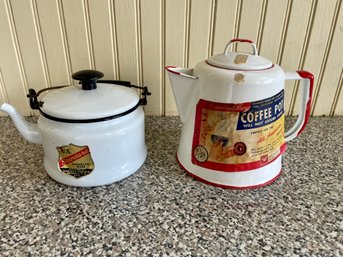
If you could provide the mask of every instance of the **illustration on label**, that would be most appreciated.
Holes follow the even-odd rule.
[[[285,151],[284,126],[284,89],[277,94],[269,98],[254,102],[235,104],[218,103],[200,99],[196,108],[195,126],[194,130],[192,152],[192,163],[199,166],[221,171],[242,171],[259,168],[273,161],[281,154]]]
[[[76,178],[80,178],[89,174],[93,171],[94,167],[94,163],[91,157],[91,154],[88,146],[79,146],[72,144],[68,144],[70,145],[66,145],[58,147],[57,148],[59,155],[58,167],[62,173],[72,176]]]

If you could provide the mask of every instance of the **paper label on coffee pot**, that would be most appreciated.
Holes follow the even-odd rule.
[[[196,108],[195,126],[194,130],[192,150],[192,163],[202,167],[220,171],[242,171],[259,168],[266,165],[274,160],[285,151],[286,146],[284,136],[284,89],[277,94],[269,98],[254,102],[235,104],[218,103],[200,99]]]
[[[66,145],[58,147],[57,148],[59,155],[58,167],[62,173],[78,178],[88,175],[93,171],[94,167],[94,163],[91,157],[91,154],[88,146],[79,146],[72,144],[68,144],[70,145]]]

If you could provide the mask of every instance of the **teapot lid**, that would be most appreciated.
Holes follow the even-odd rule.
[[[267,69],[273,67],[273,63],[268,59],[258,55],[255,43],[253,41],[245,39],[232,39],[226,46],[223,54],[214,55],[205,61],[210,65],[220,68],[238,70],[262,70]],[[231,44],[237,42],[250,43],[253,49],[253,54],[246,53],[236,52],[228,52],[228,49]]]
[[[38,109],[43,116],[56,121],[74,123],[86,123],[103,121],[123,116],[133,111],[138,108],[140,104],[146,104],[146,99],[142,99],[138,96],[137,91],[130,87],[141,88],[132,85],[128,82],[124,81],[104,80],[99,80],[100,83],[96,83],[99,78],[103,77],[103,73],[92,70],[84,70],[74,73],[72,76],[73,79],[79,80],[81,85],[65,86],[53,88],[49,88],[42,90],[37,93],[32,89],[29,90],[29,95],[31,108]],[[50,92],[43,96],[40,102],[37,99],[38,95],[44,90],[58,89]],[[145,96],[150,94],[145,87]]]

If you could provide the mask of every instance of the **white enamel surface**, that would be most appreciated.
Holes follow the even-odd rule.
[[[246,53],[232,52],[228,52],[227,54],[223,54],[215,55],[211,57],[207,60],[207,62],[214,66],[227,69],[244,70],[259,70],[269,68],[272,66],[272,61],[260,56]],[[235,60],[239,54],[247,57],[246,62],[242,63],[235,63]]]
[[[101,118],[119,114],[128,110],[135,106],[139,102],[139,97],[136,91],[130,88],[113,84],[104,84],[98,83],[96,89],[92,90],[84,90],[79,86],[72,86],[54,90],[46,94],[42,99],[44,103],[42,109],[46,113],[55,117],[67,119],[90,119]]]
[[[121,180],[137,171],[145,161],[147,153],[147,149],[145,143],[144,120],[144,112],[140,106],[137,110],[123,117],[103,122],[80,124],[64,123],[52,121],[40,116],[38,122],[41,134],[44,151],[44,165],[49,176],[61,183],[74,186],[85,187],[97,186],[112,183]],[[59,170],[58,165],[59,153],[58,155],[57,147],[71,144],[82,146],[88,145],[90,151],[91,157],[94,163],[94,170],[90,174],[80,178],[75,178],[72,176],[66,175]]]
[[[189,167],[189,169],[186,168],[188,172],[209,182],[214,183],[220,185],[231,187],[253,187],[265,184],[271,181],[278,176],[281,170],[282,166],[282,158],[281,156],[268,165],[261,168],[246,171],[236,172],[226,172],[216,171],[196,166],[191,163],[189,163],[189,159],[185,158],[182,152],[178,152],[178,159],[184,167]]]
[[[285,72],[277,65],[270,69],[259,71],[241,71],[221,69],[209,65],[205,62],[200,62],[194,69],[194,76],[198,77],[195,86],[194,84],[195,91],[199,91],[199,97],[206,100],[223,103],[239,103],[257,101],[270,97],[280,92],[284,88]],[[242,77],[242,81],[235,81],[235,77],[237,74]],[[191,103],[189,104],[195,106],[196,103]]]
[[[32,143],[41,144],[42,141],[40,133],[37,124],[30,123],[25,120],[18,112],[14,107],[6,103],[5,103],[0,106],[0,110],[7,113],[10,116],[14,123],[17,129],[23,137],[27,140]]]
[[[185,114],[177,155],[180,162],[185,169],[191,173],[207,181],[225,186],[240,187],[245,187],[256,186],[268,182],[277,176],[281,169],[281,156],[269,164],[261,168],[239,172],[222,172],[201,167],[193,164],[191,160],[196,105],[200,99],[222,103],[240,103],[251,102],[265,99],[277,94],[284,89],[285,73],[280,67],[276,65],[270,69],[259,71],[239,71],[222,69],[211,66],[204,62],[200,62],[194,69],[193,76],[197,77],[193,85],[193,91],[191,96],[187,97],[188,103],[186,107],[180,111]],[[186,83],[182,84],[183,79],[176,82],[182,83],[178,85],[173,85],[174,89],[178,91],[175,97],[178,103],[178,95],[187,94],[188,86]],[[236,82],[235,77],[238,73],[243,80]],[[177,104],[181,107],[185,104]]]
[[[169,68],[167,69],[170,81],[171,81],[173,93],[175,97],[178,110],[181,121],[184,122],[186,117],[186,114],[190,100],[194,95],[197,88],[195,87],[197,78],[192,75],[194,69],[175,68]]]

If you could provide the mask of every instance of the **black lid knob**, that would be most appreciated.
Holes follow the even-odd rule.
[[[103,73],[95,70],[82,70],[72,74],[72,78],[76,80],[79,80],[83,90],[92,90],[97,88],[96,81],[101,78],[105,75]]]

